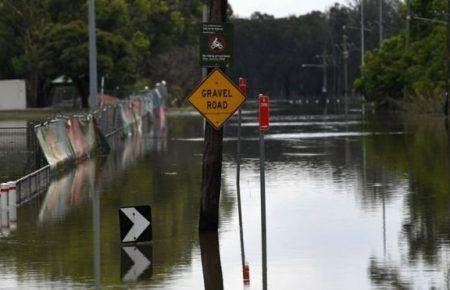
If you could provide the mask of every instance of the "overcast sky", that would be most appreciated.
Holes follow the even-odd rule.
[[[327,8],[331,6],[336,2],[345,3],[345,0],[228,0],[230,4],[231,4],[235,14],[241,17],[249,17],[253,12],[257,11],[273,15],[276,17],[285,17],[291,15],[298,15],[307,13],[314,10],[324,11]]]

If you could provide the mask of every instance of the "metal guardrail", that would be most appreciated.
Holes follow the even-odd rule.
[[[17,206],[21,205],[41,194],[47,190],[51,180],[51,167],[47,164],[29,174],[26,175],[15,181],[16,185],[17,199]],[[106,106],[101,108],[94,113],[95,119],[99,128],[103,132],[107,132],[106,136],[110,136],[123,131],[123,125],[120,118],[120,113],[117,106]],[[29,139],[28,143],[33,148],[35,155],[41,155],[43,160],[45,159],[38,143],[34,129],[26,131],[29,128],[25,128],[24,134],[27,134]]]
[[[0,129],[0,153],[8,153],[14,151],[14,152],[21,151],[28,151],[29,143],[28,136],[28,132],[29,128],[25,127],[4,127]]]
[[[43,152],[38,143],[34,128],[40,124],[34,124],[30,122],[26,127],[18,127],[0,128],[0,153],[1,151],[2,140],[5,144],[11,144],[11,146],[6,148],[6,152],[20,148],[15,142],[20,142],[28,153],[26,154],[33,154],[34,165],[30,168],[33,172],[22,177],[14,182],[16,187],[16,204],[19,206],[34,198],[47,190],[50,183],[52,174],[50,166],[45,160]],[[122,119],[120,105],[116,104],[114,105],[105,105],[96,110],[93,114],[97,127],[102,133],[106,137],[111,141],[112,145],[116,144],[113,139],[121,137],[117,134],[124,131],[126,125]],[[142,100],[146,100],[148,104],[156,102],[160,106],[165,107],[167,95],[167,90],[164,82],[163,85],[158,85],[155,89],[142,92],[136,95],[131,96],[129,102],[125,101],[120,104],[127,104],[131,107],[133,102],[138,99]],[[146,118],[154,115],[154,112],[149,112],[142,107],[137,110],[141,114],[139,118]],[[58,116],[59,120],[68,116]],[[47,120],[44,124],[52,120]]]
[[[17,206],[21,205],[32,199],[46,190],[50,182],[50,167],[51,166],[47,165],[21,178],[16,181],[17,202]]]

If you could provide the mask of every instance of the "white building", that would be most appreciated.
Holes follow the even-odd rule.
[[[26,109],[26,87],[25,80],[0,80],[0,110],[19,110]]]

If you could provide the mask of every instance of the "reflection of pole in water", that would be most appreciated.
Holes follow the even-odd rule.
[[[93,233],[94,255],[94,265],[95,289],[101,289],[101,270],[100,257],[101,259],[100,250],[100,205],[99,194],[94,188],[92,191],[93,221]]]
[[[249,278],[246,272],[245,260],[245,256],[244,237],[243,231],[242,208],[241,202],[240,183],[240,166],[241,158],[240,160],[241,142],[241,111],[239,108],[238,112],[237,143],[236,164],[237,162],[236,179],[237,192],[238,206],[238,213],[239,221],[240,235],[241,257],[243,276],[244,282],[249,282]]]
[[[381,187],[382,192],[382,196],[383,214],[383,239],[384,251],[384,255],[386,255],[386,211],[385,198],[386,180],[385,176],[385,172],[383,169],[381,173],[382,175],[382,189]]]
[[[223,290],[223,281],[221,265],[219,245],[218,234],[217,232],[204,232],[199,235],[201,255],[203,274],[205,290]]]
[[[450,121],[449,119],[450,117],[446,117],[445,119],[445,123],[444,125],[446,133],[446,149],[447,167],[447,173],[448,177],[447,180],[449,181],[448,186],[449,186],[448,190],[450,190]],[[450,268],[449,270],[449,276],[450,274]],[[449,206],[450,209],[450,204]],[[449,202],[450,203],[450,199]]]
[[[384,189],[382,192],[382,198],[383,216],[383,243],[384,255],[386,255],[386,215],[385,204]]]
[[[383,252],[385,256],[386,254],[386,217],[385,200],[384,191],[383,188],[381,193],[382,205],[382,210],[383,228]],[[374,186],[375,192],[375,197],[378,197],[378,188],[381,188],[383,185],[379,183],[376,183],[372,186]]]
[[[264,132],[260,132],[260,176],[261,198],[261,225],[262,247],[262,267],[263,289],[267,289],[267,252],[266,229],[266,214],[265,191],[265,169],[264,165],[265,159]]]
[[[365,143],[364,136],[365,135],[361,136],[362,150],[363,174],[363,194],[364,192],[366,187],[367,179],[367,169],[366,152],[366,148]],[[362,116],[362,128],[363,128],[362,132],[364,135],[366,130],[365,123],[365,114],[364,101],[363,99]]]

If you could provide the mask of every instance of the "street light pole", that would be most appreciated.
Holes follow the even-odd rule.
[[[345,114],[347,117],[348,109],[348,63],[349,53],[347,45],[347,37],[345,29],[344,28],[343,39],[343,50],[344,78],[344,100],[345,110]]]
[[[383,38],[383,0],[379,0],[379,46],[381,49]]]
[[[322,61],[322,65],[321,66],[323,70],[323,75],[322,88],[321,90],[323,94],[326,94],[328,90],[327,79],[327,57],[328,57],[327,53],[326,48],[323,50],[323,54],[318,57],[320,57]]]
[[[97,93],[98,89],[97,78],[97,61],[96,38],[96,34],[95,11],[95,0],[89,0],[88,12],[89,28],[89,96],[89,104],[91,112],[94,111],[97,105]]]
[[[406,49],[409,49],[410,43],[410,33],[411,15],[411,0],[406,0],[407,8],[406,28],[406,32],[405,43]]]
[[[326,50],[324,50],[324,52],[322,56],[323,66],[323,83],[322,92],[323,94],[327,94],[327,81],[327,63],[326,56],[327,58]]]
[[[364,14],[364,0],[360,0],[361,2],[361,7],[360,5],[361,13],[361,65],[364,65],[365,63],[365,33]]]

